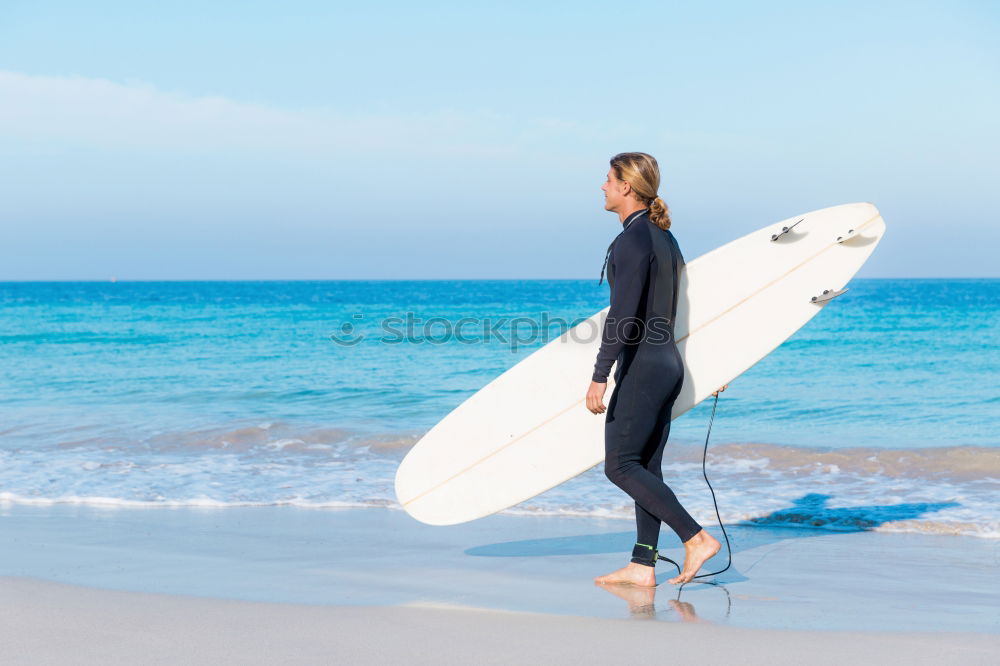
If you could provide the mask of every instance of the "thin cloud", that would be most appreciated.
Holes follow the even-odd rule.
[[[75,146],[126,147],[132,150],[200,152],[236,149],[330,155],[330,151],[345,152],[382,151],[401,154],[452,156],[459,155],[510,158],[533,150],[542,131],[551,131],[553,120],[542,118],[525,122],[491,111],[446,110],[430,113],[416,113],[348,115],[329,108],[290,109],[238,101],[220,96],[197,96],[163,90],[144,82],[121,83],[101,78],[32,75],[0,70],[0,137],[49,140]]]

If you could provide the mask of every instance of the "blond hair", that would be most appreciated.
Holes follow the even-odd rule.
[[[650,220],[660,228],[666,230],[670,228],[671,222],[668,209],[665,203],[657,194],[660,182],[660,175],[657,161],[649,154],[638,152],[619,153],[610,159],[610,165],[618,179],[629,183],[637,199],[644,203],[648,206]]]

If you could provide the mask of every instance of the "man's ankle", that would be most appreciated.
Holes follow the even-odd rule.
[[[684,545],[694,545],[704,541],[708,533],[703,529],[684,542]]]

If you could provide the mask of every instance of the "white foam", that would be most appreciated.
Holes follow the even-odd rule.
[[[184,436],[180,438],[197,446],[174,446],[175,438],[163,435],[154,446],[102,446],[100,441],[68,447],[0,450],[0,501],[36,504],[68,503],[120,507],[168,506],[214,508],[286,505],[309,508],[378,506],[396,508],[393,476],[412,434],[344,437],[342,431],[294,432],[287,426],[274,427],[269,434],[240,428],[227,430],[240,445],[222,448],[220,437]],[[865,529],[969,535],[997,539],[1000,515],[996,502],[1000,485],[991,466],[998,452],[961,447],[928,451],[816,450],[760,444],[731,444],[718,446],[709,457],[707,469],[725,523],[745,521],[773,525],[806,525],[821,529]],[[570,515],[633,520],[633,501],[607,480],[599,466],[562,485],[504,512],[511,515]],[[663,467],[664,478],[694,517],[705,525],[715,523],[715,510],[702,476],[701,449],[674,447]],[[944,467],[955,462],[954,474]]]

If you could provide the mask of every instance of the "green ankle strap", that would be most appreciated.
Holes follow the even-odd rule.
[[[639,543],[637,542],[633,548],[632,557],[632,562],[654,566],[660,557],[657,550],[650,545]]]

